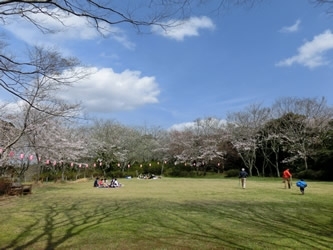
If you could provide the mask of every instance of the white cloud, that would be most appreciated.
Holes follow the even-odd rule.
[[[18,100],[15,102],[9,102],[1,100],[0,101],[0,105],[1,113],[2,118],[8,113],[12,114],[19,113],[22,109],[26,103],[26,102],[22,100]]]
[[[61,97],[68,100],[72,100],[81,101],[87,112],[92,112],[105,113],[109,112],[134,109],[147,104],[158,103],[158,97],[160,93],[155,77],[141,76],[141,72],[126,70],[121,73],[116,73],[110,68],[97,69],[95,68],[90,68],[94,73],[88,78],[76,83],[72,88],[68,89],[61,93]]]
[[[291,26],[286,26],[281,29],[280,32],[286,33],[290,33],[297,32],[299,29],[300,23],[301,25],[301,20],[299,19],[297,20],[296,20],[295,24],[294,24]]]
[[[153,26],[152,29],[153,32],[168,38],[173,39],[180,41],[185,40],[183,39],[187,36],[199,36],[199,29],[209,29],[211,30],[215,28],[215,26],[211,19],[207,17],[203,16],[201,17],[193,17],[187,20],[183,21],[172,20],[167,23],[165,23],[166,28],[164,29],[158,26]]]
[[[193,129],[195,126],[195,122],[185,122],[183,123],[175,124],[170,127],[169,130],[183,131],[187,129]]]
[[[333,49],[333,34],[329,29],[324,32],[314,37],[312,41],[305,42],[302,46],[298,48],[298,54],[296,55],[281,61],[276,64],[276,66],[290,66],[294,64],[299,64],[309,68],[313,68],[328,64],[330,63],[324,56],[328,51]]]
[[[117,27],[102,23],[99,24],[101,34],[84,18],[66,14],[59,11],[53,10],[60,16],[61,22],[50,16],[39,13],[34,15],[33,17],[40,26],[46,27],[53,32],[44,34],[31,23],[23,19],[19,18],[12,19],[10,23],[3,27],[8,30],[15,35],[15,36],[29,44],[33,45],[43,43],[47,44],[50,43],[64,43],[69,40],[90,40],[102,37],[100,35],[108,36],[122,44],[127,48],[131,49],[135,48],[135,44],[129,41],[124,31]]]
[[[187,122],[175,124],[171,126],[168,130],[171,131],[175,130],[178,131],[184,131],[189,129],[190,130],[195,129],[198,125],[199,124],[195,121],[193,122]],[[208,120],[211,124],[216,123],[214,124],[222,127],[226,125],[226,120],[222,119],[222,120],[214,118],[212,118]],[[205,119],[200,121],[204,123],[202,124],[205,124]]]
[[[141,76],[141,72],[126,70],[120,73],[116,73],[112,69],[108,68],[96,69],[98,68],[88,68],[87,71],[92,72],[92,74],[87,78],[75,83],[70,87],[61,90],[57,95],[62,99],[72,102],[82,102],[83,109],[88,112],[105,113],[128,110],[132,110],[148,104],[158,103],[158,98],[160,91],[157,83],[154,77],[145,76]],[[0,100],[0,105],[4,114],[4,110],[13,112],[17,112],[25,102],[21,100],[9,103]]]

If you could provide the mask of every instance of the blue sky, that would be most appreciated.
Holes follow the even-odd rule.
[[[189,123],[198,118],[214,117],[225,120],[227,113],[241,111],[250,104],[257,103],[269,106],[280,97],[326,97],[329,105],[333,105],[333,16],[326,13],[327,6],[316,7],[305,0],[277,0],[263,2],[252,8],[235,7],[217,14],[209,15],[192,15],[185,23],[167,31],[151,28],[150,33],[139,34],[129,25],[113,26],[111,32],[102,37],[85,23],[85,20],[68,17],[65,27],[42,17],[43,23],[50,25],[60,31],[54,34],[44,35],[29,24],[16,19],[1,29],[11,41],[11,48],[23,52],[27,45],[42,44],[54,46],[66,55],[78,57],[85,66],[94,72],[89,78],[76,84],[72,89],[62,93],[62,97],[72,100],[81,100],[86,111],[90,117],[112,119],[129,126],[159,126],[166,129],[178,125]],[[3,101],[8,100],[8,96],[1,89],[0,97]]]

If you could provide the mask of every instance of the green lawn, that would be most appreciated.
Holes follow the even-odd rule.
[[[33,187],[33,194],[20,197],[0,197],[0,219],[1,223],[0,240],[0,249],[142,249],[333,249],[333,183],[323,182],[309,182],[305,195],[300,195],[298,188],[294,186],[289,190],[284,188],[280,179],[268,179],[248,178],[247,189],[241,189],[237,179],[182,179],[163,178],[155,180],[121,179],[124,187],[116,189],[92,188],[93,181],[62,184],[44,184],[40,187]]]

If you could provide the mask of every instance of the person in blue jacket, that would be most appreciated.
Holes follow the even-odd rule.
[[[241,183],[243,189],[247,188],[246,187],[246,178],[248,177],[248,173],[246,172],[244,168],[242,168],[239,174],[239,179]]]
[[[296,184],[296,186],[300,188],[301,194],[304,195],[305,188],[307,187],[307,183],[302,179],[300,179]]]

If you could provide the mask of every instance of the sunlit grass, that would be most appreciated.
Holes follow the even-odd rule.
[[[280,179],[266,179],[248,178],[247,189],[241,189],[237,179],[179,179],[164,178],[156,180],[139,180],[135,179],[121,180],[125,187],[114,189],[101,189],[92,187],[93,180],[87,182],[60,184],[45,184],[41,187],[33,187],[33,194],[22,197],[8,197],[0,200],[0,218],[1,222],[0,241],[0,249],[168,249],[331,249],[333,241],[333,183],[317,182],[310,182],[305,195],[301,195],[295,186],[290,190],[284,189]]]

